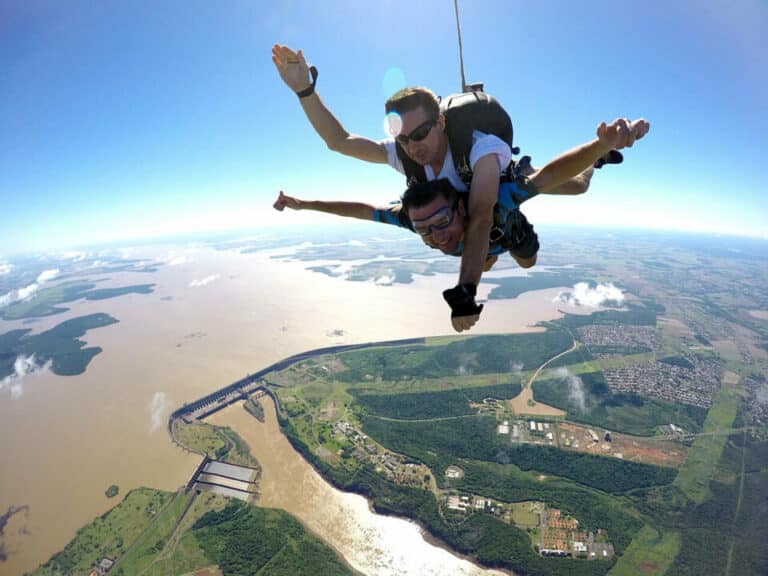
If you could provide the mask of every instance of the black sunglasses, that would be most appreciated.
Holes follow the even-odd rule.
[[[399,135],[395,138],[402,146],[406,146],[410,142],[420,142],[426,138],[431,130],[437,123],[437,119],[429,119],[418,126],[408,135]]]

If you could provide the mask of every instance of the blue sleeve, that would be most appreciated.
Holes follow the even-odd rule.
[[[374,209],[373,218],[374,221],[397,226],[412,230],[412,226],[410,221],[401,209],[401,204],[397,204],[385,209],[378,208]]]

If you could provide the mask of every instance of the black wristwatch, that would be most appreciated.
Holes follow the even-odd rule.
[[[312,77],[312,83],[306,88],[300,91],[296,92],[297,96],[301,99],[309,96],[314,93],[317,79],[318,75],[318,69],[314,66],[310,66],[309,70]]]

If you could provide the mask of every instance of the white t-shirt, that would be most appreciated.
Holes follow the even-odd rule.
[[[487,155],[496,154],[500,175],[506,168],[512,159],[512,153],[509,145],[497,136],[474,131],[472,147],[469,155],[470,167],[473,171],[478,160]],[[424,166],[426,177],[429,181],[441,178],[448,178],[454,187],[459,191],[467,191],[467,188],[459,176],[454,165],[450,147],[448,147],[442,168],[439,174],[435,175],[431,165]],[[379,142],[386,147],[388,164],[401,173],[405,173],[403,165],[396,151],[395,138],[388,138]]]

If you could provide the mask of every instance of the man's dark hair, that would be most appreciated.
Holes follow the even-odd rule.
[[[416,183],[410,186],[404,193],[401,198],[402,210],[407,214],[409,209],[422,207],[428,204],[440,195],[447,200],[450,204],[454,205],[458,199],[458,192],[447,178],[442,178],[426,182]]]
[[[438,98],[432,91],[424,87],[410,87],[399,90],[388,99],[385,104],[385,113],[395,112],[400,115],[420,108],[424,109],[429,119],[437,119],[440,113],[440,107]]]

